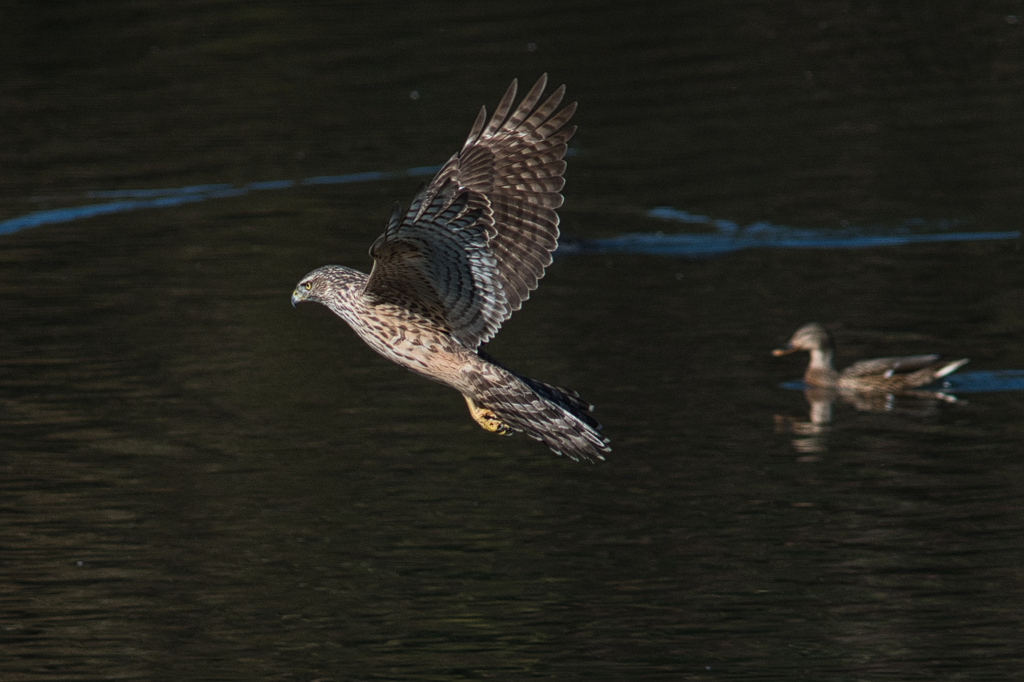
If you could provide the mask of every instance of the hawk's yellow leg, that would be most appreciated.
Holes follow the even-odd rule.
[[[481,427],[490,432],[493,432],[499,435],[511,435],[512,431],[511,427],[500,419],[492,410],[484,408],[478,407],[470,397],[464,395],[469,410],[472,417]]]

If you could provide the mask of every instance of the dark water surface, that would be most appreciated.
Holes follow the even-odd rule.
[[[818,319],[837,333],[840,365],[862,357],[934,351],[973,359],[965,371],[1024,370],[1024,271],[1019,233],[1024,192],[1024,2],[424,3],[194,2],[12,2],[0,10],[0,221],[186,187],[274,182],[261,190],[9,230],[0,240],[0,680],[417,680],[488,679],[667,680],[1021,680],[1024,667],[1024,392],[972,392],[957,402],[894,400],[884,412],[837,401],[828,424],[812,423],[804,395],[780,385],[801,375],[804,360],[769,356],[801,323]],[[481,103],[493,108],[511,77],[530,82],[545,70],[580,103],[562,214],[564,233],[583,241],[653,233],[721,236],[722,224],[672,222],[649,212],[660,207],[749,227],[762,222],[831,235],[860,227],[882,234],[957,232],[965,240],[856,248],[748,248],[701,259],[587,248],[560,256],[533,297],[490,346],[492,354],[533,377],[575,388],[595,403],[615,449],[605,464],[575,465],[523,437],[500,439],[477,428],[458,395],[389,366],[322,307],[289,305],[290,290],[305,272],[328,261],[361,267],[395,200],[408,201],[420,180],[404,171],[443,162],[461,143]],[[395,173],[338,185],[301,181],[366,172]]]

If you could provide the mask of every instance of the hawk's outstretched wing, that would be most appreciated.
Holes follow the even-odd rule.
[[[369,251],[375,262],[364,292],[368,297],[415,310],[433,319],[469,349],[489,340],[537,286],[551,260],[559,237],[557,209],[562,203],[564,156],[575,126],[565,126],[577,108],[574,102],[555,113],[565,95],[562,85],[538,106],[548,79],[544,74],[513,111],[517,83],[513,80],[490,120],[482,109],[462,149],[444,165],[428,186],[420,191],[404,215],[397,206],[383,234],[374,243]]]

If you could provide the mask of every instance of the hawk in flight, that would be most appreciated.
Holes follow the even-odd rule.
[[[515,107],[517,84],[514,80],[489,119],[482,108],[462,149],[448,160],[429,184],[419,191],[406,211],[396,204],[384,231],[369,248],[374,262],[370,275],[339,265],[325,265],[304,276],[292,293],[292,304],[308,300],[322,304],[344,320],[375,351],[410,371],[453,388],[463,394],[473,419],[485,429],[502,435],[520,431],[573,459],[601,459],[610,448],[590,405],[574,393],[518,374],[496,362],[481,349],[539,284],[556,248],[567,143],[576,128],[567,124],[577,107],[574,103],[559,109],[566,88],[562,85],[541,102],[547,79],[544,74]]]

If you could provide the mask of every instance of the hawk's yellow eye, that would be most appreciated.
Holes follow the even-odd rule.
[[[310,291],[312,287],[311,283],[309,282],[307,282],[303,284],[303,286],[306,291]]]

